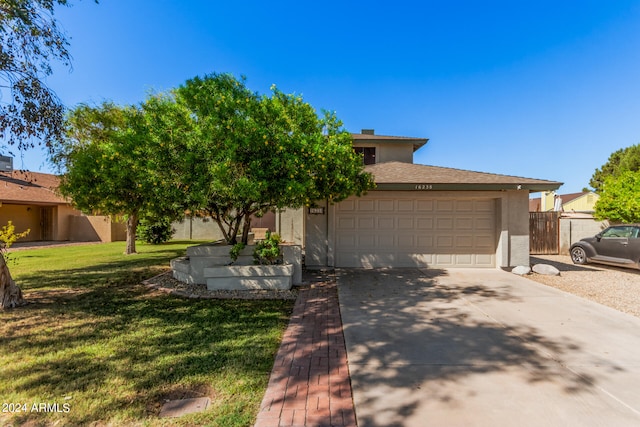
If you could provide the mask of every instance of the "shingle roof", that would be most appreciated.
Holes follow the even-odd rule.
[[[55,192],[59,184],[59,177],[55,175],[35,172],[20,171],[18,170],[8,173],[4,172],[0,174],[0,201],[8,203],[58,204],[66,204],[69,202]]]
[[[388,162],[365,166],[365,170],[373,174],[376,183],[379,189],[414,189],[409,186],[422,185],[429,185],[433,187],[425,189],[484,189],[488,190],[509,189],[526,189],[532,191],[542,191],[556,189],[563,183],[558,182],[513,176],[479,172],[443,167],[397,162]]]

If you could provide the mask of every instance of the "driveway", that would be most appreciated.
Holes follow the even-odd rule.
[[[341,270],[338,275],[338,289],[357,419],[359,427],[374,426],[636,426],[640,425],[640,319],[527,279],[494,269],[397,269],[393,270]]]

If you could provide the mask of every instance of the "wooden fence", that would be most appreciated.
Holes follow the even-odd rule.
[[[559,254],[559,224],[560,212],[530,212],[530,254]]]

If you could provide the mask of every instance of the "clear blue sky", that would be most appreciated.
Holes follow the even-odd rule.
[[[430,138],[429,143],[415,154],[418,163],[565,182],[560,193],[579,192],[614,150],[640,143],[640,2],[623,0],[503,1],[322,1],[254,1],[100,0],[100,4],[83,0],[68,8],[58,8],[56,15],[71,40],[73,71],[58,66],[48,82],[67,106],[109,99],[121,104],[141,102],[149,90],[163,91],[179,85],[193,76],[222,71],[247,76],[248,87],[265,94],[273,83],[283,91],[299,93],[317,109],[334,110],[350,132],[372,127],[379,134]],[[16,166],[45,171],[51,170],[36,150],[16,160]]]

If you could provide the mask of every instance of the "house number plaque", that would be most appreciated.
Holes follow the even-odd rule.
[[[429,184],[418,184],[415,186],[415,190],[431,190],[433,189],[433,185]]]
[[[322,215],[326,214],[325,213],[325,208],[323,207],[310,207],[309,210],[309,214]]]

